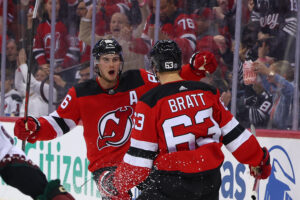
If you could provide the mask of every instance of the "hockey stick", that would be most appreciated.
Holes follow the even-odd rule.
[[[251,199],[253,200],[257,200],[258,191],[259,185],[260,180],[257,178],[255,178],[255,179],[252,191]],[[255,127],[252,123],[250,126],[251,132],[254,136],[256,136],[256,132]]]
[[[88,66],[90,65],[90,61],[87,61],[85,62],[71,66],[65,69],[63,69],[56,73],[58,74],[68,71],[74,69],[83,67]]]
[[[28,117],[28,107],[30,92],[31,75],[32,69],[33,51],[33,40],[31,37],[29,44],[29,48],[28,63],[28,67],[26,84],[25,103],[24,113],[25,121],[25,128],[28,129],[27,123]],[[40,1],[41,0],[36,0],[33,12],[32,21],[31,36],[33,36],[34,38],[36,26],[38,25],[38,21],[37,14]],[[22,142],[22,150],[25,151],[25,146],[26,142],[24,139]]]

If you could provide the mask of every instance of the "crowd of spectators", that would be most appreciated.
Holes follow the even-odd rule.
[[[291,128],[291,109],[294,84],[293,79],[293,72],[295,65],[295,45],[297,21],[297,0],[242,0],[242,32],[239,54],[239,77],[237,101],[237,117],[247,128],[251,124],[263,128],[270,128],[287,129]],[[95,42],[101,38],[114,38],[120,43],[123,49],[124,65],[123,71],[141,68],[149,69],[149,58],[148,54],[154,42],[156,0],[98,0],[94,10],[92,0],[56,0],[55,45],[54,57],[55,69],[54,81],[55,89],[55,101],[59,101],[73,84],[87,80],[90,76],[89,62],[91,53],[92,15],[96,9],[95,34]],[[218,63],[218,69],[203,80],[217,87],[223,92],[227,92],[227,99],[230,99],[232,78],[235,36],[236,0],[160,0],[160,9],[158,39],[172,39],[178,44],[183,53],[182,60],[183,64],[188,63],[191,56],[194,52],[211,51],[215,56]],[[30,36],[31,22],[34,0],[24,1],[8,0],[8,11],[6,51],[6,65],[7,81],[14,76],[16,80],[11,83],[11,88],[5,88],[5,93],[12,89],[20,98],[24,98],[25,71],[28,67],[17,57],[28,55],[29,38],[34,38],[33,49],[33,78],[35,86],[32,90],[39,100],[46,111],[48,86],[47,79],[50,70],[51,18],[53,0],[42,0],[38,14],[39,24],[34,35]],[[246,74],[243,69],[249,62],[256,77],[254,81],[249,84],[244,82]],[[20,111],[5,111],[5,116],[20,115]],[[0,30],[2,34],[3,10],[1,4]],[[40,73],[44,73],[44,78],[39,78]],[[40,89],[40,84],[47,88]],[[39,116],[41,113],[30,113]]]

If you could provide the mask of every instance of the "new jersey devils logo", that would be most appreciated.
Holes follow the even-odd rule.
[[[50,53],[51,39],[51,34],[47,34],[44,38],[44,43],[45,49],[47,49]],[[58,52],[56,51],[60,48],[60,44],[61,34],[59,32],[56,32],[55,35],[55,52]]]
[[[100,150],[108,146],[120,146],[124,144],[128,139],[130,135],[131,129],[133,124],[131,118],[132,113],[133,115],[133,109],[129,106],[124,106],[126,107],[121,107],[116,110],[109,112],[106,114],[99,120],[98,127],[99,136],[97,142],[98,149]]]

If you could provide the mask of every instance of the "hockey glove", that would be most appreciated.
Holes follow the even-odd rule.
[[[264,153],[263,159],[262,160],[259,165],[254,167],[255,166],[249,166],[250,168],[250,174],[256,178],[259,179],[265,179],[269,177],[271,173],[271,170],[270,157],[269,153],[266,147],[263,147],[262,149]]]
[[[36,118],[29,116],[27,119],[27,121],[25,121],[25,118],[18,119],[15,124],[14,131],[14,135],[18,138],[22,140],[28,140],[28,142],[33,143],[36,141],[35,135],[36,133],[40,128],[40,124],[38,120]]]
[[[50,181],[47,185],[44,191],[44,194],[39,196],[38,196],[36,200],[75,200],[75,199],[71,194],[66,191],[64,187],[60,184],[60,180],[58,179],[56,180]]]
[[[214,54],[208,51],[204,51],[202,52],[197,52],[192,55],[189,62],[191,68],[195,71],[197,75],[204,74],[205,76],[205,73],[212,74],[216,69],[218,65],[218,64],[214,55]]]
[[[98,188],[100,192],[102,198],[106,197],[107,198],[111,198],[118,195],[117,189],[114,187],[113,182],[114,175],[114,171],[103,171],[99,177],[98,184]]]

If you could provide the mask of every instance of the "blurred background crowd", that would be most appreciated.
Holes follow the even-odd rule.
[[[192,54],[196,52],[209,51],[215,55],[218,63],[217,70],[201,80],[216,87],[227,94],[223,101],[229,109],[234,105],[236,109],[235,115],[244,126],[249,128],[252,123],[255,127],[269,129],[295,129],[292,124],[300,117],[292,115],[296,108],[294,97],[298,92],[298,84],[294,82],[296,65],[296,45],[298,0],[243,0],[239,3],[235,0],[54,0],[41,0],[38,12],[38,26],[32,30],[32,17],[35,0],[2,0],[0,13],[1,73],[1,88],[1,116],[24,116],[24,102],[29,55],[32,48],[32,74],[30,88],[30,96],[28,114],[37,117],[52,112],[63,99],[65,94],[72,85],[94,77],[91,53],[91,47],[101,38],[115,38],[123,47],[124,66],[123,71],[142,68],[150,70],[150,65],[148,54],[155,41],[163,39],[172,39],[179,45],[183,53],[182,64],[187,64]],[[237,88],[233,98],[232,88]],[[236,73],[238,81],[233,81]],[[49,98],[54,107],[49,106]],[[3,7],[6,1],[7,8]]]

